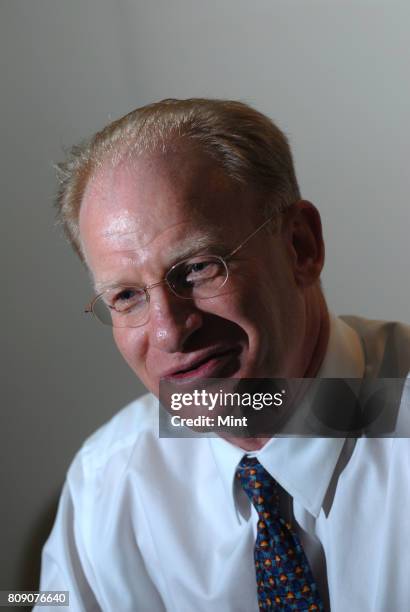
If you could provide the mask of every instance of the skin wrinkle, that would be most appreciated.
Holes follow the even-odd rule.
[[[123,159],[113,167],[107,165],[101,167],[90,180],[84,192],[83,202],[91,199],[99,203],[100,208],[108,206],[109,210],[106,214],[107,226],[102,233],[108,238],[112,238],[114,247],[118,244],[118,250],[127,250],[127,245],[130,245],[129,251],[134,254],[132,237],[137,237],[141,242],[139,255],[140,259],[139,265],[143,264],[144,260],[141,254],[154,238],[145,240],[144,230],[139,232],[134,219],[129,211],[118,212],[123,202],[118,199],[121,186],[127,178],[139,183],[135,186],[143,190],[147,179],[145,173],[139,173],[137,181],[133,175],[141,159],[133,159],[131,164]],[[198,212],[203,212],[205,218],[208,205],[207,201],[201,194],[189,193],[184,197],[184,206],[189,209],[193,207]],[[154,155],[154,158],[142,158],[149,173],[155,174],[155,164],[162,160],[163,156]],[[193,239],[198,241],[199,248],[206,248],[207,235],[203,233]],[[86,247],[82,240],[80,231],[80,240],[86,265],[91,268]],[[223,237],[222,233],[219,229],[209,236],[209,244],[217,238],[222,241]],[[184,252],[177,247],[174,262],[185,257]],[[180,170],[171,170],[172,181],[177,181]],[[216,182],[211,178],[208,185],[213,186]],[[168,225],[170,230],[179,224],[178,223]],[[155,201],[149,204],[155,209]],[[234,186],[241,192],[242,187]],[[208,167],[210,162],[206,157]],[[133,227],[128,229],[129,224]],[[172,262],[168,267],[173,266]]]
[[[164,275],[175,264],[187,258],[204,253],[219,255],[223,250],[222,243],[209,233],[190,238],[190,242],[182,245],[176,245],[172,250],[169,256],[169,263],[165,270]],[[138,281],[138,271],[144,264],[148,255],[144,254],[149,244],[149,242],[141,247],[137,255],[133,249],[125,250],[122,249],[117,253],[122,256],[122,260],[125,266],[133,269],[132,277],[128,278],[118,279],[116,281],[102,280],[98,282],[94,282],[94,287],[98,294],[110,288],[127,285],[142,287],[148,286]],[[153,281],[153,283],[157,282],[163,278],[163,277]],[[134,236],[135,238],[135,233],[130,232]],[[128,252],[130,256],[124,254]]]
[[[176,245],[169,257],[169,263],[164,275],[176,264],[185,259],[206,253],[208,254],[224,256],[227,247],[223,248],[221,239],[217,240],[216,237],[206,233],[206,234],[191,238],[192,244]],[[114,281],[101,281],[94,284],[95,292],[100,293],[106,290],[126,285],[144,288],[142,287],[149,286],[137,281],[139,267],[144,264],[144,258],[142,254],[144,250],[149,244],[143,246],[139,252],[139,258],[137,258],[133,249],[129,249],[130,257],[123,256],[123,261],[126,266],[134,269],[132,277],[121,279]],[[159,282],[162,278],[152,282]],[[122,251],[123,254],[128,251]]]

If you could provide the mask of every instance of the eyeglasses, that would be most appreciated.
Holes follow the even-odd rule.
[[[260,231],[278,215],[275,213],[249,234],[241,244],[224,257],[206,254],[191,257],[183,260],[173,265],[162,280],[150,285],[143,287],[128,285],[108,289],[95,297],[86,307],[84,313],[92,313],[103,324],[114,327],[128,327],[132,328],[144,325],[149,319],[150,290],[165,283],[172,293],[179,298],[193,300],[217,297],[227,282],[229,277],[228,261]]]

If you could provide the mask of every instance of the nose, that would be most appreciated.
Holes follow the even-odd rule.
[[[169,353],[180,352],[182,351],[191,335],[202,326],[203,320],[202,314],[197,308],[193,300],[180,298],[174,295],[166,285],[160,285],[150,290],[150,314],[148,323],[150,342],[154,347]]]

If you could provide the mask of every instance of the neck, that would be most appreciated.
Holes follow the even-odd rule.
[[[330,332],[330,321],[327,306],[321,290],[316,298],[316,317],[309,317],[309,311],[307,307],[307,321],[311,320],[311,325],[307,327],[307,343],[311,337],[311,350],[303,376],[305,378],[314,378],[317,374],[323,361],[327,348]]]

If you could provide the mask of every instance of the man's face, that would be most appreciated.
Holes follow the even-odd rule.
[[[306,326],[304,293],[295,279],[293,250],[288,232],[280,231],[276,234],[265,228],[247,243],[229,263],[229,278],[220,296],[195,301],[177,298],[164,283],[150,290],[149,320],[145,325],[135,328],[114,328],[114,339],[123,357],[148,389],[158,395],[161,377],[184,386],[198,378],[228,376],[243,378],[304,376],[303,340]],[[167,159],[159,156],[139,158],[114,166],[107,164],[88,184],[80,212],[80,230],[83,249],[97,289],[117,284],[147,286],[160,281],[174,264],[192,254],[204,253],[222,256],[229,253],[263,222],[263,200],[252,190],[240,186],[225,176],[219,167],[203,153],[192,149],[181,149]]]

